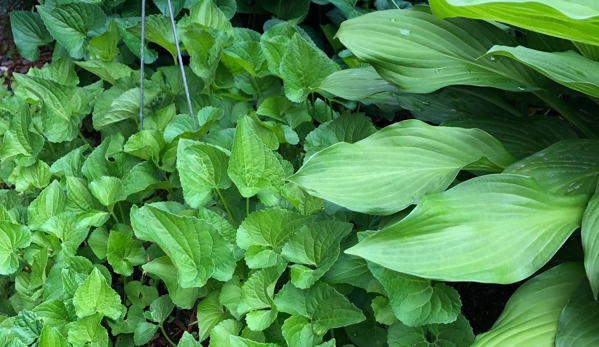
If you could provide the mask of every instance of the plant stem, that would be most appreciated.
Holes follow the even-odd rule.
[[[110,214],[113,219],[114,220],[116,224],[118,224],[120,223],[118,219],[114,213],[114,203],[113,205],[107,206]]]
[[[175,347],[177,346],[168,336],[164,328],[162,323],[160,323],[159,327],[162,333],[165,338],[169,343],[171,345]]]
[[[84,143],[88,145],[90,149],[91,150],[93,151],[94,150],[94,146],[91,145],[91,144],[85,137],[81,132],[82,131],[78,130],[78,135],[84,142]]]
[[[559,113],[570,122],[590,139],[597,139],[598,137],[579,117],[577,114],[560,99],[555,95],[550,92],[544,91],[535,91],[534,94],[542,100],[549,106]]]
[[[237,229],[237,225],[229,208],[227,203],[222,194],[218,188],[215,188],[216,191],[224,207],[234,228]]]
[[[249,198],[250,197],[246,198],[246,217],[248,216],[250,212],[249,203]]]

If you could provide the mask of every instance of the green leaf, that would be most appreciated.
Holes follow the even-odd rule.
[[[216,255],[214,251],[217,242],[216,237],[219,233],[211,224],[196,218],[175,215],[146,204],[143,208],[131,208],[131,222],[136,235],[140,240],[152,241],[159,245],[162,249],[172,260],[177,269],[177,276],[180,286],[184,288],[197,287],[202,287],[213,274],[215,270],[215,263],[213,259]]]
[[[94,315],[85,317],[70,324],[69,323],[68,336],[68,342],[70,343],[75,347],[108,347],[108,332],[100,323],[102,319],[102,315],[98,313]]]
[[[341,253],[331,268],[327,271],[323,277],[324,281],[329,284],[341,284],[343,283],[364,289],[368,292],[382,292],[383,288],[377,279],[374,277],[369,269],[365,260],[361,258]]]
[[[285,245],[282,250],[282,255],[288,260],[295,263],[291,267],[291,282],[297,287],[301,289],[305,289],[311,286],[330,269],[339,256],[341,240],[351,232],[353,228],[352,224],[343,222],[331,221],[323,221],[305,225],[290,237],[289,241]]]
[[[571,297],[585,279],[584,270],[580,264],[572,263],[565,263],[549,270],[527,281],[514,293],[507,303],[504,310],[489,332],[478,335],[472,347],[487,347],[520,345],[525,346],[554,346],[559,318]]]
[[[319,198],[309,195],[296,184],[291,182],[284,184],[281,193],[291,204],[296,208],[299,213],[306,215],[312,214],[317,212],[323,209],[323,200]]]
[[[228,319],[221,322],[213,328],[210,334],[210,347],[231,347],[230,340],[229,340],[231,336],[237,336],[243,327],[242,323],[232,319]]]
[[[190,23],[196,24],[203,28],[217,29],[226,33],[232,33],[232,26],[226,16],[216,5],[213,0],[200,0],[190,8],[189,19]]]
[[[38,229],[49,233],[59,238],[61,242],[62,250],[65,254],[72,255],[76,253],[79,246],[85,239],[87,237],[89,226],[81,223],[77,215],[72,212],[65,212],[49,218],[48,220]],[[107,220],[104,217],[104,222]]]
[[[223,50],[221,57],[221,61],[232,74],[242,74],[246,72],[255,77],[266,68],[266,59],[259,42],[253,42],[243,41],[241,42],[237,42]]]
[[[60,327],[70,322],[70,316],[67,310],[65,305],[62,301],[54,299],[50,299],[52,300],[47,300],[36,306],[33,311],[44,323],[44,327],[49,326],[56,327]]]
[[[461,169],[500,171],[514,161],[497,140],[481,130],[431,126],[416,120],[408,120],[388,126],[371,136],[354,144],[338,143],[312,156],[289,180],[299,185],[311,194],[352,210],[365,213],[387,215],[399,211],[421,199],[425,195],[446,190]]]
[[[243,284],[241,288],[241,301],[237,309],[238,313],[241,314],[256,310],[269,309],[273,306],[272,299],[274,295],[275,284],[286,268],[285,264],[280,264],[275,266],[259,270],[253,273]]]
[[[163,295],[153,301],[150,307],[149,313],[152,320],[153,321],[161,325],[169,316],[175,306],[168,295]]]
[[[589,201],[583,216],[581,232],[582,244],[584,251],[584,263],[586,272],[594,298],[597,298],[599,291],[599,265],[597,258],[599,255],[599,194],[595,193]]]
[[[156,287],[142,285],[142,283],[138,281],[130,281],[125,286],[125,293],[127,294],[127,298],[135,305],[143,309],[148,306],[158,298],[158,291]]]
[[[397,323],[388,328],[388,343],[389,347],[411,347],[415,346],[440,347],[470,347],[474,339],[474,335],[468,321],[460,314],[455,322],[448,324],[436,324],[419,327],[409,327],[401,323]]]
[[[114,59],[120,52],[117,46],[121,38],[116,22],[110,21],[105,32],[99,36],[92,38],[87,47],[91,60],[99,60],[103,62],[109,63],[113,62]]]
[[[381,78],[373,67],[367,67],[363,68],[354,68],[337,71],[333,73],[321,82],[318,88],[319,90],[344,99],[364,102],[370,97],[375,96],[382,93],[387,94],[399,93],[398,89],[382,78]]]
[[[46,187],[30,205],[28,208],[28,226],[33,230],[37,230],[48,220],[53,216],[57,215],[65,209],[66,199],[66,195],[60,187],[59,181],[54,181]]]
[[[178,306],[184,309],[191,309],[201,292],[199,288],[184,288],[180,286],[177,279],[178,275],[177,267],[176,267],[168,256],[164,256],[156,259],[142,266],[144,270],[159,277],[165,283],[172,301]]]
[[[523,117],[501,116],[494,116],[486,114],[484,116],[478,115],[461,117],[457,119],[445,121],[441,125],[465,128],[477,128],[485,131],[500,141],[506,150],[517,159],[523,159],[552,145],[560,141],[565,139],[578,137],[567,122],[555,117],[545,116],[531,116]]]
[[[231,317],[223,308],[219,301],[220,291],[213,291],[198,304],[196,318],[198,323],[199,337],[200,342],[204,341],[210,334],[213,328],[222,321]]]
[[[18,114],[11,119],[10,127],[4,135],[0,149],[0,163],[5,164],[13,159],[17,165],[28,166],[35,163],[38,155],[44,145],[44,137],[37,132],[33,127],[31,123],[31,114],[28,107],[25,106],[20,108]]]
[[[120,78],[129,77],[132,75],[133,71],[129,66],[118,62],[95,60],[91,60],[87,61],[78,61],[73,63],[96,75],[109,83],[114,85],[116,81],[120,79]]]
[[[97,268],[94,269],[84,282],[79,287],[76,291],[73,300],[77,314],[81,318],[91,316],[97,313],[115,320],[121,317],[121,297],[107,284],[105,279]]]
[[[67,338],[62,335],[57,328],[52,327],[45,325],[42,330],[39,338],[38,345],[40,347],[68,347],[69,345],[67,341]]]
[[[289,0],[282,3],[277,0],[265,0],[262,4],[263,8],[271,13],[279,19],[287,21],[297,20],[298,23],[302,21],[308,14],[310,4],[310,0]]]
[[[282,118],[286,111],[290,109],[294,105],[291,101],[285,97],[281,95],[274,95],[270,96],[263,101],[262,102],[256,111],[256,114],[262,115],[282,121]]]
[[[566,139],[528,157],[514,163],[505,169],[504,173],[523,175],[534,178],[543,188],[555,193],[568,195],[583,194],[593,194],[599,177],[599,165],[597,161],[599,157],[599,145],[596,141],[584,139]]]
[[[99,178],[94,180],[89,184],[89,188],[92,194],[105,206],[113,206],[116,202],[120,201],[125,200],[127,196],[126,196],[121,179],[116,177],[108,176],[103,176]]]
[[[31,61],[35,61],[39,58],[40,52],[38,47],[52,42],[54,39],[47,30],[38,13],[26,11],[11,11],[10,16],[11,29],[14,41],[21,56]]]
[[[441,18],[458,16],[503,22],[518,27],[574,41],[582,42],[594,45],[599,45],[599,38],[595,35],[596,29],[596,21],[599,16],[599,3],[582,0],[555,0],[547,1],[535,0],[523,2],[518,0],[503,0],[499,2],[488,0],[475,0],[471,1],[459,0],[434,0],[430,2],[433,11],[436,16]]]
[[[135,156],[145,160],[151,160],[155,163],[159,163],[159,158],[160,152],[165,145],[161,132],[154,130],[142,130],[134,134],[126,141],[124,148],[124,152]]]
[[[145,40],[156,44],[167,50],[173,58],[176,58],[177,53],[169,17],[165,15],[155,14],[157,15],[150,15],[145,17]],[[126,30],[139,37],[141,37],[141,24],[136,25]]]
[[[488,86],[513,91],[537,90],[546,84],[545,80],[528,68],[508,59],[488,58],[478,59],[495,44],[516,45],[516,40],[491,23],[460,18],[439,21],[423,7],[406,10],[392,10],[373,12],[343,22],[337,34],[341,42],[359,59],[371,64],[381,77],[395,85],[401,92],[420,93],[429,93],[446,86],[459,84],[463,85]]]
[[[259,137],[253,132],[249,123],[250,118],[246,116],[242,116],[238,120],[227,173],[240,192],[243,197],[248,198],[258,194],[260,198],[266,199],[265,204],[269,205],[273,205],[279,190],[283,185],[283,181],[284,175],[282,166],[276,156],[267,148]]]
[[[83,152],[87,150],[89,146],[85,145],[72,150],[64,156],[60,158],[53,163],[50,168],[50,173],[58,177],[81,177],[81,170],[84,161]]]
[[[274,301],[279,311],[287,313],[293,316],[301,316],[310,319],[312,330],[317,336],[323,336],[328,330],[358,323],[365,320],[363,313],[356,307],[344,296],[328,285],[322,282],[318,282],[310,288],[303,290],[299,289],[290,283],[286,284],[277,294]]]
[[[496,174],[483,176],[468,180],[445,192],[426,196],[407,217],[390,227],[376,233],[345,252],[359,256],[395,271],[431,279],[451,281],[470,281],[498,283],[513,283],[528,277],[543,266],[557,251],[574,230],[579,227],[588,199],[586,195],[563,196],[546,191],[533,178],[509,174]]]
[[[50,167],[45,162],[38,159],[33,165],[24,167],[22,166],[16,166],[16,167],[8,178],[8,182],[15,185],[15,190],[19,192],[23,192],[30,189],[43,188],[48,185],[51,177],[50,172]]]
[[[372,300],[371,305],[371,309],[372,307],[377,322],[381,324],[390,325],[397,323],[397,319],[389,303],[385,297],[378,296]]]
[[[100,103],[101,97],[95,107],[92,119],[93,119],[93,124],[96,129],[101,129],[112,124],[127,119],[139,117],[140,99],[140,92],[139,88],[133,88],[124,92],[119,89],[114,89],[114,94],[109,95],[114,99],[109,100],[107,107],[103,108],[104,106]],[[143,106],[145,107],[155,98],[160,94],[160,90],[153,88],[144,88]],[[104,93],[110,92],[112,89],[111,89]]]
[[[14,224],[9,221],[0,221],[0,275],[8,275],[13,273],[19,269],[19,259],[16,253],[18,249],[28,247],[31,242],[31,233],[28,228],[22,225]]]
[[[177,345],[177,347],[201,347],[202,345],[197,341],[195,339],[191,334],[186,331],[185,331],[182,336]]]
[[[272,208],[254,212],[244,219],[237,231],[237,245],[241,248],[247,250],[245,254],[245,259],[249,268],[263,268],[273,266],[279,263],[283,263],[286,261],[280,256],[283,246],[293,234],[297,232],[304,225],[314,220],[314,217],[300,215],[286,209],[278,208]]]
[[[147,344],[157,332],[159,327],[158,325],[143,321],[138,324],[135,328],[134,333],[134,341],[136,346],[139,346]]]
[[[35,313],[27,310],[22,310],[15,318],[14,323],[14,327],[12,327],[13,333],[18,337],[16,338],[29,345],[33,343],[39,336],[41,332],[43,325],[42,321],[37,317]]]
[[[429,324],[447,324],[455,321],[460,313],[461,305],[460,297],[456,290],[442,283],[433,284],[432,281],[400,273],[384,268],[370,262],[369,267],[373,274],[382,284],[389,297],[389,303],[396,317],[404,324],[411,327],[419,326]]]
[[[23,87],[38,98],[41,102],[40,116],[42,121],[44,135],[52,142],[60,142],[72,140],[77,136],[79,127],[80,118],[73,114],[78,111],[80,105],[76,101],[76,87],[64,85],[48,79],[27,75],[15,74],[14,77],[19,84],[19,88]]]
[[[339,69],[336,63],[331,60],[320,50],[313,46],[296,33],[291,39],[282,58],[279,72],[284,82],[285,92],[285,96],[290,100],[294,102],[303,102],[309,94],[315,91],[324,79]]]
[[[111,229],[107,242],[106,254],[108,262],[112,267],[115,272],[124,276],[130,276],[133,272],[133,266],[144,264],[146,261],[146,253],[141,244],[133,239],[131,232],[126,233]]]
[[[559,322],[555,342],[555,347],[592,346],[599,342],[599,331],[597,321],[599,317],[599,304],[594,298],[589,284],[585,281],[572,295],[570,299],[564,308],[559,318]]]
[[[309,159],[313,155],[317,152],[329,147],[338,142],[354,143],[364,139],[378,131],[372,123],[371,119],[361,114],[348,114],[340,117],[328,122],[322,124],[316,129],[308,134],[305,139],[304,150],[306,151],[305,160]]]
[[[566,52],[544,52],[535,50],[521,46],[516,47],[500,46],[493,46],[485,56],[506,56],[530,67],[547,77],[567,87],[595,97],[599,97],[599,74],[597,71],[599,68],[599,63],[591,60],[575,52],[570,51]]]
[[[290,347],[314,346],[323,339],[322,337],[315,334],[308,318],[297,316],[291,316],[290,318],[286,319],[281,328],[281,331],[285,340]]]
[[[88,33],[103,26],[106,20],[106,16],[99,6],[87,3],[81,2],[55,6],[51,11],[44,6],[40,5],[36,7],[49,32],[67,51],[73,58],[79,59],[84,57],[89,40]]]
[[[102,260],[102,259],[106,258],[107,253],[108,241],[109,233],[107,232],[105,227],[99,227],[94,230],[89,236],[88,240],[88,244],[92,250],[95,256]]]
[[[177,166],[185,200],[191,207],[198,208],[202,206],[212,198],[212,189],[228,189],[231,185],[231,181],[227,175],[228,163],[229,158],[225,152],[218,147],[209,144],[191,140],[181,139],[179,142],[177,152]]]

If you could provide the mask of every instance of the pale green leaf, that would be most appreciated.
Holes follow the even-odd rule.
[[[185,200],[191,207],[198,208],[202,206],[212,198],[212,189],[228,189],[231,185],[231,181],[227,175],[228,161],[229,159],[226,153],[218,147],[205,143],[184,139],[180,139],[177,151],[177,166]]]
[[[389,303],[385,297],[378,296],[372,300],[371,305],[374,314],[377,322],[381,324],[389,325],[393,325],[398,321]]]
[[[381,93],[399,93],[399,90],[381,77],[379,75],[373,67],[367,67],[363,68],[354,68],[337,71],[325,78],[318,87],[319,91],[322,91],[344,99],[363,102],[372,96]]]
[[[212,330],[217,324],[226,319],[230,318],[230,316],[224,309],[219,300],[220,291],[213,291],[198,304],[196,318],[198,323],[199,337],[200,342],[205,340],[210,334]]]
[[[152,241],[159,245],[162,249],[172,260],[177,269],[177,276],[180,286],[184,288],[197,287],[202,287],[215,271],[215,255],[213,251],[214,245],[213,240],[218,231],[210,224],[202,220],[192,217],[178,216],[148,205],[141,208],[133,208],[131,212],[131,222],[136,235],[140,240]]]
[[[282,334],[289,347],[295,347],[314,346],[322,340],[322,336],[319,336],[314,333],[312,327],[308,318],[299,316],[291,316],[290,318],[286,319],[281,328]]]
[[[243,284],[241,288],[241,301],[238,307],[237,311],[241,314],[249,312],[253,310],[270,309],[272,305],[272,299],[274,295],[275,284],[286,268],[285,264],[280,264],[280,265],[258,270],[251,275]]]
[[[277,158],[272,151],[267,148],[259,137],[253,132],[249,123],[250,118],[246,116],[242,116],[238,120],[237,126],[230,158],[228,170],[228,175],[239,190],[242,196],[248,198],[258,194],[261,198],[264,197],[270,202],[275,198],[283,184],[284,173],[281,165]]]
[[[351,232],[353,228],[352,224],[343,222],[333,221],[322,221],[305,225],[290,237],[289,241],[285,244],[282,250],[282,255],[288,260],[295,263],[291,267],[291,282],[298,288],[305,289],[311,286],[330,269],[339,256],[341,240]]]
[[[589,201],[583,216],[581,234],[582,240],[582,244],[584,251],[584,263],[586,272],[594,297],[597,298],[599,291],[599,262],[597,258],[599,257],[599,194],[596,192]]]
[[[294,102],[303,102],[309,94],[316,91],[321,82],[331,74],[339,69],[336,63],[327,57],[325,53],[313,46],[299,35],[301,34],[295,34],[291,39],[282,58],[279,71],[284,82],[285,92],[285,96],[290,100]]]
[[[152,320],[153,321],[161,325],[168,317],[174,308],[175,306],[168,295],[163,295],[153,301],[150,307],[149,313]]]
[[[161,133],[155,130],[141,130],[130,137],[125,144],[123,150],[125,152],[145,160],[151,160],[155,163],[159,163],[159,158],[160,152],[165,145],[165,143]]]
[[[590,287],[586,281],[572,294],[570,299],[564,308],[559,318],[559,323],[555,343],[555,347],[568,347],[581,346],[588,347],[597,345],[599,342],[599,326],[598,322],[599,314],[599,303],[594,298]]]
[[[266,64],[266,60],[259,42],[253,42],[244,41],[240,42],[237,42],[223,50],[221,57],[221,61],[232,74],[242,74],[246,72],[253,76],[256,76],[265,69]]]
[[[515,47],[501,46],[497,45],[492,47],[485,56],[505,56],[513,59],[528,66],[549,78],[569,88],[595,97],[599,97],[599,63],[591,60],[573,51],[563,52],[544,52],[535,50],[521,46]],[[598,12],[599,17],[599,7]]]
[[[108,347],[108,332],[100,323],[102,319],[102,315],[98,312],[97,314],[85,317],[70,324],[69,323],[68,336],[68,341],[75,347]]]
[[[174,59],[177,55],[176,48],[169,17],[165,15],[155,14],[157,15],[150,15],[145,17],[145,40],[156,44],[167,50]],[[136,25],[126,30],[141,38],[141,24]]]
[[[95,128],[100,129],[112,124],[127,119],[139,117],[140,99],[140,92],[139,88],[133,88],[124,92],[117,88],[111,95],[112,99],[108,101],[108,107],[104,109],[100,103],[100,98],[94,110],[92,119]],[[145,88],[144,91],[143,103],[146,107],[160,92],[158,89],[152,88]]]
[[[130,77],[133,71],[129,66],[118,62],[110,62],[98,60],[90,60],[88,61],[79,61],[75,62],[75,64],[96,75],[111,84],[115,84],[118,79],[126,77]]]
[[[89,52],[90,60],[99,60],[103,62],[111,63],[120,52],[117,46],[121,38],[115,21],[111,21],[104,33],[99,36],[92,38],[89,42],[87,49]],[[114,84],[114,81],[109,83]]]
[[[147,344],[157,332],[159,327],[158,325],[143,321],[135,327],[134,333],[134,337],[135,345],[139,346]]]
[[[210,334],[210,347],[231,347],[230,340],[229,340],[231,336],[237,336],[243,327],[243,323],[232,319],[228,319],[221,322],[213,328]]]
[[[35,61],[39,58],[40,52],[38,47],[53,41],[53,37],[49,33],[41,19],[40,14],[28,11],[11,11],[10,16],[11,29],[14,41],[21,56],[31,61]]]
[[[66,195],[60,187],[60,183],[58,181],[54,181],[46,187],[28,207],[28,226],[33,230],[37,230],[49,219],[53,216],[57,215],[65,209],[66,199]]]
[[[491,23],[460,18],[445,20],[438,20],[423,7],[406,10],[392,10],[373,12],[343,22],[337,34],[341,42],[359,59],[371,64],[382,78],[392,83],[402,92],[419,93],[429,93],[449,85],[463,85],[488,86],[513,91],[537,90],[544,87],[547,82],[532,70],[514,61],[503,58],[479,58],[495,44],[516,45],[516,40]]]
[[[266,343],[258,342],[248,339],[242,337],[230,335],[230,347],[282,347],[278,344],[274,343]]]
[[[126,199],[126,195],[123,186],[122,180],[116,177],[108,176],[103,176],[99,178],[92,181],[89,185],[89,189],[94,196],[105,206],[111,206],[118,202]]]
[[[202,345],[197,341],[195,339],[189,332],[185,331],[182,336],[177,345],[177,347],[201,347]]]
[[[84,57],[89,40],[88,33],[103,26],[106,19],[104,12],[99,6],[82,2],[55,6],[50,10],[44,6],[40,5],[36,6],[46,27],[50,33],[67,51],[73,58],[79,59]]]
[[[228,33],[232,33],[232,26],[224,13],[216,5],[213,0],[200,0],[190,8],[189,21],[192,23],[204,28],[216,29]]]
[[[483,347],[516,346],[514,345],[549,347],[555,346],[555,340],[558,327],[559,318],[571,297],[579,286],[585,281],[584,269],[581,265],[574,263],[565,263],[549,270],[527,281],[514,293],[507,303],[504,310],[489,332],[478,335],[472,347]]]
[[[462,168],[481,170],[500,171],[514,161],[497,140],[481,130],[431,126],[416,120],[408,120],[387,127],[361,141],[352,144],[340,142],[312,156],[297,173],[288,178],[311,194],[358,212],[387,215],[398,211],[418,201],[425,195],[445,190],[451,183]]]
[[[538,270],[553,256],[574,230],[579,228],[588,199],[586,195],[563,196],[552,193],[542,188],[534,179],[524,176],[509,174],[497,174],[478,177],[464,182],[445,192],[426,196],[407,217],[395,224],[374,234],[345,252],[359,256],[395,271],[431,279],[453,281],[470,281],[500,283],[512,283],[524,279]]]
[[[91,316],[97,313],[115,320],[121,317],[121,297],[110,286],[97,268],[94,269],[84,282],[77,289],[73,298],[73,303],[77,312],[77,316],[81,318]]]
[[[111,230],[106,245],[106,255],[108,263],[112,266],[114,272],[126,276],[130,276],[133,272],[133,266],[144,264],[146,261],[146,253],[141,244],[133,239],[131,232],[126,233],[121,231]]]
[[[168,256],[163,256],[143,265],[144,270],[159,277],[165,283],[172,301],[178,306],[184,309],[191,309],[201,293],[200,289],[196,287],[192,288],[184,288],[179,285],[177,278],[177,269]]]
[[[0,155],[1,163],[4,164],[14,159],[16,164],[28,167],[34,163],[44,144],[44,137],[38,133],[32,125],[32,120],[30,110],[26,105],[22,104],[17,115],[11,119],[9,130],[4,133],[2,143],[0,147]]]
[[[16,166],[8,179],[8,182],[15,185],[15,190],[19,192],[23,192],[27,190],[38,188],[40,189],[45,187],[49,184],[51,177],[50,172],[50,168],[44,161],[37,159],[32,166]]]
[[[596,34],[597,28],[597,19],[599,15],[599,4],[593,1],[579,0],[552,0],[548,1],[540,0],[504,0],[500,1],[484,0],[431,0],[430,4],[435,15],[439,17],[465,17],[503,22],[518,27],[574,41],[583,42],[594,45],[599,45],[599,38]]]
[[[533,178],[544,188],[555,193],[568,195],[581,194],[590,194],[594,193],[599,175],[599,145],[595,140],[581,139],[565,139],[528,157],[514,163],[505,169],[504,173],[508,173],[528,176]]]
[[[458,292],[454,289],[442,283],[433,284],[432,281],[400,273],[384,268],[370,262],[369,268],[377,279],[381,282],[387,293],[389,299],[389,303],[396,317],[404,324],[411,327],[429,324],[447,324],[455,321],[460,313],[461,303]]]
[[[109,233],[107,232],[105,227],[100,227],[92,231],[87,241],[95,256],[102,260],[106,258]]]
[[[40,347],[68,347],[67,338],[62,335],[57,328],[52,327],[47,325],[45,325],[42,330],[39,338],[38,345]]]

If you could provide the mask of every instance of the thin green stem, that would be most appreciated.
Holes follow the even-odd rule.
[[[598,137],[580,118],[575,112],[558,97],[551,92],[543,91],[537,91],[533,93],[570,122],[590,139],[597,139]]]
[[[250,209],[249,198],[250,197],[246,198],[246,218],[250,213]]]
[[[78,136],[83,140],[85,144],[89,146],[89,147],[92,151],[94,150],[94,146],[91,145],[91,144],[85,137],[79,129],[78,132]]]
[[[277,18],[281,19],[280,18],[280,15],[282,0],[279,0],[278,5]]]
[[[159,327],[164,337],[169,343],[171,345],[175,347],[178,345],[172,341],[167,334],[164,328],[162,322],[161,324],[160,322]]]
[[[229,208],[227,203],[222,194],[218,188],[215,188],[216,191],[219,197],[232,224],[235,229],[237,229],[237,225]]]
[[[156,169],[158,170],[162,177],[165,182],[168,182],[167,175],[166,177],[166,172],[163,170],[157,165],[155,165]],[[171,187],[167,187],[166,190],[169,192],[171,199],[174,198],[174,192]]]
[[[118,205],[120,214],[121,214],[122,221],[124,222],[126,221],[126,217],[124,211],[122,207],[122,204],[119,203]]]

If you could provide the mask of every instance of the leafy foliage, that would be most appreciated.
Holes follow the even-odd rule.
[[[52,63],[14,76],[10,90],[0,94],[0,344],[8,346],[141,346],[159,338],[178,347],[266,347],[561,346],[597,344],[598,248],[598,114],[599,7],[586,1],[437,0],[414,6],[408,1],[272,0],[199,0],[153,1],[147,8],[143,34],[138,3],[127,0],[40,1],[33,11],[12,11],[11,26],[19,52],[27,59],[38,59],[41,45],[53,49]],[[441,281],[516,282],[529,278],[512,297],[491,331],[475,336],[461,309],[459,293]],[[190,308],[194,314],[181,335],[171,336],[164,328]],[[408,110],[415,119],[396,121],[397,112]],[[177,67],[177,44],[184,53],[184,69]],[[139,50],[145,45],[144,72],[140,71]],[[169,9],[173,11],[177,38],[173,37]]]

